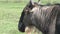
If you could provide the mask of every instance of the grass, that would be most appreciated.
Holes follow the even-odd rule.
[[[23,7],[27,4],[21,3],[4,3],[0,2],[0,34],[25,34],[18,31],[18,27],[16,26],[18,26],[18,22],[20,17],[21,12],[23,9]]]
[[[18,24],[18,23],[21,13],[27,2],[14,3],[12,3],[0,2],[0,34],[25,34],[18,31],[18,26],[17,28]],[[45,0],[41,0],[44,2],[42,3],[46,3],[47,2],[48,4],[47,0],[46,1],[46,2],[43,1]],[[56,2],[59,2],[60,0],[58,1]],[[54,0],[50,0],[52,1],[53,1]],[[50,2],[52,3],[54,2]]]

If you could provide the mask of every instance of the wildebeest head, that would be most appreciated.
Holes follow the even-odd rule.
[[[18,27],[19,31],[24,32],[25,32],[25,27],[26,27],[24,23],[27,21],[23,22],[23,20],[26,18],[24,17],[31,14],[31,12],[30,12],[32,8],[38,5],[38,3],[34,2],[31,0],[30,1],[23,10],[19,21]],[[27,19],[29,19],[28,17]]]
[[[36,3],[32,3],[31,0],[25,8],[24,8],[22,13],[21,16],[18,27],[21,32],[24,32],[25,30],[26,25],[27,26],[31,26],[29,25],[34,26],[34,24],[37,28],[45,33],[49,32],[48,31],[49,25],[51,22],[52,21],[53,21],[53,18],[54,19],[57,12],[55,9],[57,8],[52,9],[54,10],[52,11],[50,10],[53,8],[48,7],[48,6],[43,8],[44,10],[40,11],[39,9],[40,9],[37,2],[37,5]],[[35,15],[33,14],[35,11]],[[50,30],[53,29],[52,27]],[[50,8],[51,9],[49,9],[46,8]],[[46,11],[45,9],[46,9],[47,9]],[[36,7],[35,8],[35,6],[36,6]],[[31,12],[31,10],[32,10],[32,11]],[[54,14],[54,12],[55,12],[55,13]],[[51,17],[50,18],[50,16],[51,16]],[[35,17],[35,18],[34,19],[34,17]],[[33,19],[32,20],[32,18],[33,18]],[[33,22],[33,23],[32,24],[32,22]],[[35,22],[36,22],[36,23],[35,24]],[[60,23],[60,22],[59,21],[59,23]],[[53,24],[52,23],[52,25],[53,25]],[[54,25],[55,25],[55,24],[54,23]],[[51,20],[51,19],[52,19],[52,20]]]

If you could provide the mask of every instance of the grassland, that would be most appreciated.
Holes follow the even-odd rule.
[[[28,1],[26,2],[15,3],[7,2],[9,3],[5,2],[0,2],[0,34],[25,34],[23,33],[22,33],[18,31],[18,27],[16,26],[18,26],[18,22],[22,11],[25,6],[26,5]],[[45,2],[42,0],[44,4],[45,3],[47,2],[48,4],[48,1],[46,0],[46,2]],[[60,0],[58,1],[56,2],[59,2]],[[52,1],[53,1],[54,0],[52,0]],[[52,2],[51,1],[51,3],[52,3]]]
[[[24,34],[18,31],[18,26],[17,28],[18,24],[19,18],[22,10],[23,8],[26,4],[24,2],[20,3],[7,3],[3,2],[5,3],[0,2],[0,34]]]

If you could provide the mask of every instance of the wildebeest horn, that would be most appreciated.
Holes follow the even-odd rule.
[[[38,4],[41,4],[41,0],[38,0]]]
[[[40,0],[37,1],[39,2]]]
[[[34,5],[34,4],[33,0],[30,0],[31,4]]]

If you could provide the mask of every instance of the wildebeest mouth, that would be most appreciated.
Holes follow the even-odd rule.
[[[25,32],[25,27],[24,23],[21,23],[21,21],[18,25],[19,29],[18,27],[19,31],[24,32]]]

